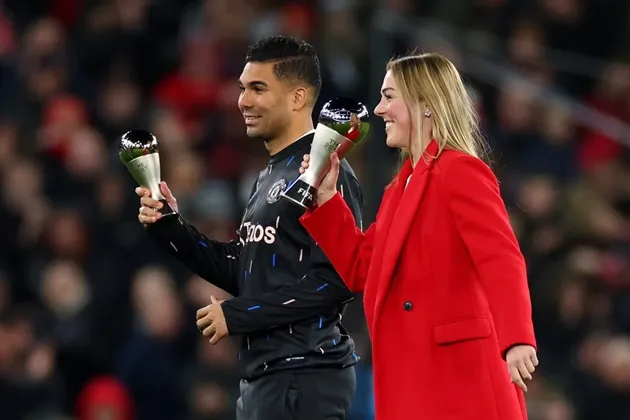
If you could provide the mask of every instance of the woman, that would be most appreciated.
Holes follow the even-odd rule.
[[[396,178],[386,189],[376,220],[365,233],[355,228],[353,216],[336,189],[339,160],[335,154],[331,158],[331,168],[318,189],[317,208],[301,217],[302,223],[329,258],[351,290],[364,293],[364,306],[373,348],[376,420],[519,420],[527,418],[523,392],[537,364],[531,309],[524,260],[509,222],[495,176],[480,158],[483,142],[479,133],[475,111],[458,72],[451,62],[439,55],[424,54],[405,57],[389,62],[382,86],[382,98],[374,112],[385,121],[388,146],[402,149],[409,155]],[[309,166],[305,155],[301,172]]]

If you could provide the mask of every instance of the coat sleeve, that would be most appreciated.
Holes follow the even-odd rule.
[[[443,180],[447,203],[461,237],[473,261],[489,303],[495,326],[502,356],[513,346],[521,344],[536,346],[532,320],[532,313],[525,262],[509,220],[496,178],[488,166],[479,159],[469,156],[462,156],[450,163],[445,172]]]
[[[371,260],[376,223],[371,224],[364,234],[357,226],[352,213],[339,192],[332,198],[320,207],[306,213],[299,220],[326,255],[349,289],[356,293],[363,292],[367,278],[368,268]]]
[[[339,308],[354,299],[354,295],[346,286],[320,247],[316,245],[314,240],[310,239],[309,243],[310,253],[310,265],[305,275],[294,283],[288,286],[252,297],[237,297],[224,301],[222,306],[229,333],[233,335],[248,334],[278,326],[286,326],[320,315],[320,324],[322,321],[321,314],[335,308]],[[349,208],[359,228],[362,224],[363,202],[361,190],[358,181],[347,173],[342,173],[338,187],[340,191],[345,192],[342,202]]]

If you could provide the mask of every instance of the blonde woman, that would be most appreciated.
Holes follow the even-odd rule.
[[[356,228],[352,214],[335,187],[340,162],[335,154],[331,159],[331,168],[319,188],[316,209],[303,215],[301,222],[324,251],[351,290],[364,293],[364,308],[372,340],[376,410],[376,420],[519,420],[527,418],[523,392],[538,363],[525,264],[506,212],[494,174],[480,158],[483,146],[474,109],[459,73],[452,63],[440,55],[422,54],[395,59],[388,64],[381,91],[382,97],[374,112],[385,121],[388,146],[402,149],[408,157],[396,178],[386,189],[376,220],[364,234]],[[306,154],[300,172],[309,166]]]

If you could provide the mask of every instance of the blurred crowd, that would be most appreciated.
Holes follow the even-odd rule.
[[[194,275],[151,242],[136,219],[139,204],[134,192],[135,183],[118,158],[116,140],[130,128],[149,128],[159,139],[163,176],[178,199],[181,213],[214,240],[232,240],[253,179],[268,159],[262,143],[245,137],[243,121],[236,107],[239,77],[247,46],[262,36],[284,33],[304,38],[318,47],[325,81],[319,103],[341,94],[368,101],[379,88],[365,71],[374,59],[368,42],[376,6],[360,0],[28,0],[0,0],[0,327],[0,418],[9,420],[114,419],[164,420],[233,419],[238,387],[235,339],[211,346],[195,331],[194,312],[221,291]],[[413,23],[435,18],[463,31],[482,31],[502,41],[494,59],[515,73],[539,83],[538,90],[516,78],[488,82],[467,68],[468,50],[456,43],[438,46],[461,67],[477,99],[485,132],[492,147],[492,165],[501,180],[503,193],[527,260],[541,366],[527,396],[532,420],[630,420],[630,175],[625,145],[579,120],[565,104],[544,99],[545,90],[559,90],[578,103],[630,123],[630,9],[623,0],[442,0],[438,1],[387,0],[378,3],[392,15]],[[372,407],[369,345],[360,302],[352,304],[344,320],[355,338],[362,361],[358,368],[358,390],[351,420],[371,420]],[[370,143],[383,142],[382,126],[375,121],[371,138],[349,158],[364,188],[374,177]],[[390,36],[391,54],[439,48],[399,32]],[[396,169],[395,152],[383,155],[388,170],[377,174],[385,184]],[[571,66],[560,66],[551,51],[571,53]],[[601,64],[579,73],[580,56]],[[367,213],[373,215],[378,198],[367,202]],[[462,371],[462,381],[475,382]]]

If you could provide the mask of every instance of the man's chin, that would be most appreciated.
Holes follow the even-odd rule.
[[[259,135],[260,130],[257,129],[257,127],[251,126],[246,126],[246,134],[250,137],[258,137]]]
[[[263,130],[262,130],[257,127],[247,127],[246,130],[246,135],[250,138],[260,138],[264,137],[264,135]]]

